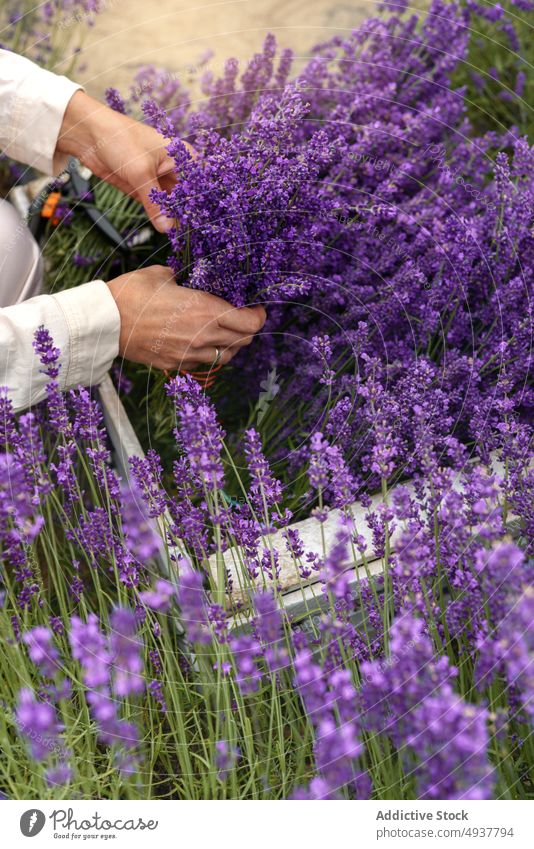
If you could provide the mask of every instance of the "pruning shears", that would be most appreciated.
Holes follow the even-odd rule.
[[[48,220],[53,224],[59,223],[59,219],[55,217],[57,207],[63,200],[73,203],[82,202],[78,208],[91,220],[98,231],[119,251],[125,256],[133,258],[132,248],[133,244],[140,244],[150,237],[150,227],[144,236],[142,231],[136,235],[135,240],[127,239],[120,233],[110,221],[105,212],[97,208],[95,204],[85,199],[91,190],[91,171],[80,163],[76,158],[71,157],[63,174],[56,178],[45,187],[34,200],[30,206],[28,222],[28,226],[37,240],[43,235]]]
[[[124,253],[130,253],[130,246],[124,238],[111,223],[104,212],[100,210],[92,203],[88,202],[84,202],[83,207],[83,211],[91,220],[99,231],[119,250]],[[82,199],[91,191],[90,178],[91,172],[82,166],[74,167],[70,173],[70,181],[75,197]]]

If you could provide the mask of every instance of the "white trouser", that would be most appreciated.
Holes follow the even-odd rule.
[[[30,231],[12,204],[7,201],[0,199],[0,307],[11,306],[39,294],[42,289],[43,267],[42,258],[38,245]]]

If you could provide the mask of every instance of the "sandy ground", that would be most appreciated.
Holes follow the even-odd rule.
[[[196,0],[103,0],[103,10],[98,16],[85,41],[82,60],[85,66],[77,75],[91,94],[98,97],[109,84],[126,91],[138,67],[150,63],[165,67],[190,84],[198,74],[198,63],[205,51],[211,50],[215,53],[209,65],[216,73],[226,57],[233,56],[245,61],[261,44],[267,32],[274,32],[281,45],[293,47],[298,57],[298,62],[304,61],[311,45],[337,33],[349,31],[366,17],[373,15],[376,8],[374,0],[354,0],[347,2],[332,0],[230,0],[226,2],[204,2]]]

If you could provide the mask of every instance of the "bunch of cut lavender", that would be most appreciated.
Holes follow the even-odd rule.
[[[315,244],[316,220],[329,212],[330,206],[317,191],[322,175],[336,153],[335,146],[319,131],[303,150],[301,138],[301,125],[308,111],[305,98],[297,85],[291,85],[279,96],[265,94],[249,116],[246,126],[229,140],[214,130],[199,131],[194,138],[199,156],[192,158],[178,139],[170,145],[170,150],[175,158],[178,182],[172,193],[155,192],[153,198],[177,225],[169,232],[173,253],[170,262],[179,282],[223,297],[237,306],[264,300],[284,300],[309,292],[314,276],[308,272],[318,266],[321,246]],[[153,115],[153,104],[147,103],[144,108],[162,132],[168,132],[166,115]]]
[[[325,239],[325,226],[333,227],[336,212],[345,211],[352,184],[358,127],[401,124],[424,105],[440,110],[439,123],[433,115],[433,140],[437,139],[445,118],[455,127],[462,107],[442,93],[457,59],[442,55],[451,27],[458,33],[458,49],[461,54],[466,42],[455,5],[448,6],[441,24],[437,15],[445,11],[437,2],[429,19],[422,27],[420,41],[412,40],[414,20],[402,25],[395,17],[384,23],[372,21],[343,42],[338,38],[316,50],[316,55],[294,82],[287,82],[292,56],[286,51],[275,66],[276,44],[271,35],[238,80],[238,65],[231,59],[221,80],[204,80],[207,105],[185,114],[178,126],[168,118],[162,106],[148,100],[144,105],[145,117],[165,135],[175,137],[168,150],[175,159],[178,183],[172,194],[154,193],[154,199],[177,226],[169,233],[174,255],[170,261],[180,282],[218,294],[237,305],[266,298],[274,303],[328,287],[324,276],[332,233]],[[191,159],[178,139],[185,134],[193,141],[199,156]],[[390,110],[383,95],[385,90],[400,105]],[[431,69],[427,77],[414,77],[427,64]],[[413,131],[410,140],[412,148],[419,143]],[[407,73],[413,74],[411,86],[405,83]],[[386,69],[377,74],[377,63]]]

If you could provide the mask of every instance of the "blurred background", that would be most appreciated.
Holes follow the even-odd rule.
[[[330,0],[232,0],[228,2],[203,2],[195,0],[101,0],[101,9],[86,37],[82,50],[82,67],[77,76],[95,97],[107,87],[128,88],[138,67],[148,64],[163,66],[174,72],[182,82],[191,84],[207,64],[213,72],[222,71],[224,59],[230,56],[245,60],[259,48],[268,32],[274,33],[281,46],[293,48],[301,60],[307,57],[311,46],[336,34],[349,30],[377,12],[376,0],[353,0],[349,2],[337,2]],[[427,4],[422,0],[410,4],[410,9],[424,8]]]

